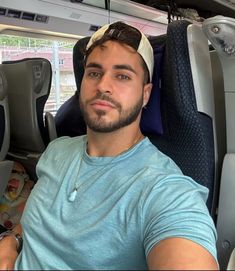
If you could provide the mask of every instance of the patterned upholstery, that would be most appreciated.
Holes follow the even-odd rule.
[[[187,28],[190,23],[186,21],[176,21],[168,25],[167,35],[165,38],[165,48],[162,72],[162,83],[161,110],[164,134],[160,136],[156,135],[148,135],[154,144],[162,151],[174,160],[185,174],[190,176],[199,183],[207,187],[210,190],[207,205],[213,216],[215,206],[213,206],[215,170],[214,143],[213,128],[212,119],[208,116],[197,111],[196,101],[190,63],[188,50],[187,35]]]

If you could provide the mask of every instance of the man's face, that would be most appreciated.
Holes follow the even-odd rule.
[[[150,94],[151,88],[151,84],[143,85],[144,73],[140,55],[130,47],[113,41],[107,41],[101,46],[95,47],[88,57],[81,86],[80,99],[80,106],[87,124],[88,128],[96,132],[112,132],[118,129],[139,121],[142,107],[146,104]]]

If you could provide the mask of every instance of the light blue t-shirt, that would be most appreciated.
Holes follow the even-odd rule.
[[[165,238],[172,237],[181,237],[189,239],[203,246],[216,258],[216,231],[212,220],[205,204],[208,192],[206,188],[198,184],[188,177],[184,176],[172,160],[156,149],[147,138],[146,138],[129,150],[115,157],[90,157],[86,152],[87,136],[73,138],[63,137],[52,142],[42,156],[37,166],[38,181],[29,198],[21,222],[24,230],[23,235],[24,242],[23,249],[17,260],[15,269],[42,270],[50,269],[57,270],[106,269],[113,270],[124,269],[128,270],[147,269],[146,257],[154,245]]]

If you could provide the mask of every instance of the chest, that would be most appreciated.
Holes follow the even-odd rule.
[[[50,243],[51,250],[55,251],[56,255],[63,255],[64,251],[69,254],[68,259],[64,259],[74,266],[79,262],[80,266],[75,269],[82,269],[88,266],[91,268],[114,268],[114,262],[123,267],[138,263],[141,268],[146,264],[143,244],[142,219],[140,204],[141,200],[141,194],[139,190],[135,188],[134,184],[128,182],[128,178],[124,177],[123,182],[112,182],[108,185],[103,185],[100,179],[88,181],[79,187],[75,200],[72,202],[68,200],[69,191],[71,191],[72,185],[63,185],[47,188],[42,183],[37,185],[33,191],[25,213],[23,222],[29,234],[35,236],[39,228],[43,230],[44,234],[37,242],[37,246],[41,246],[44,252],[47,248],[45,244]],[[46,198],[44,192],[48,190]]]

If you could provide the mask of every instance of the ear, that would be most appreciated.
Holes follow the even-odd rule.
[[[152,83],[147,83],[149,84],[145,84],[143,90],[143,107],[146,106],[147,102],[148,103],[150,96],[153,84],[152,86]]]

